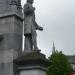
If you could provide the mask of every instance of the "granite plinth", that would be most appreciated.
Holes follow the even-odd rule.
[[[14,62],[17,66],[17,70],[15,71],[20,73],[20,75],[25,75],[23,74],[29,75],[33,75],[31,74],[35,75],[46,75],[46,71],[48,66],[48,61],[45,56],[45,55],[39,52],[31,52],[27,53],[23,53],[22,56],[21,56],[15,60],[14,61]],[[42,72],[41,74],[39,73]],[[34,74],[33,73],[34,71]],[[42,74],[43,73],[45,74]]]
[[[20,72],[20,75],[46,75],[46,72],[41,70],[35,69],[37,70],[25,70]]]

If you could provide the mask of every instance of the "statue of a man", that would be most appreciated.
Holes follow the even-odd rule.
[[[37,36],[36,31],[37,29],[42,31],[44,29],[42,27],[38,26],[38,25],[35,20],[35,15],[34,10],[35,12],[35,7],[33,7],[32,3],[33,5],[33,0],[27,0],[27,2],[24,6],[24,30],[25,42],[25,46],[24,44],[25,48],[24,50],[39,50],[37,46],[37,38],[36,40]]]

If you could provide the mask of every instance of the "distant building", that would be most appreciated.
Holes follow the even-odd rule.
[[[67,57],[70,64],[72,65],[73,71],[71,74],[71,75],[75,75],[75,55],[68,55]],[[56,51],[54,41],[53,43],[52,50],[52,54]]]
[[[75,71],[75,55],[73,56],[69,55],[71,56],[67,56],[68,58],[69,63],[73,66],[73,70]]]

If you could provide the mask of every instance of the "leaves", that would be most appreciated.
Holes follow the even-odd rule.
[[[63,75],[67,74],[72,71],[72,68],[69,62],[68,61],[67,57],[61,52],[56,51],[55,53],[54,53],[48,58],[51,63],[50,64],[47,71],[47,75]]]

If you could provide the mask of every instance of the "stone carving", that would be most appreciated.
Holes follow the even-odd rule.
[[[17,1],[15,0],[11,0],[11,5],[17,5]]]
[[[23,50],[27,51],[25,50],[29,51],[34,50],[39,50],[37,46],[37,35],[36,30],[38,30],[42,31],[44,29],[38,25],[35,20],[35,7],[33,7],[32,3],[33,5],[33,0],[27,0],[27,2],[24,6],[24,30],[25,42],[25,46],[24,44],[25,49]]]
[[[11,4],[14,5],[22,6],[21,5],[21,0],[11,0]]]

